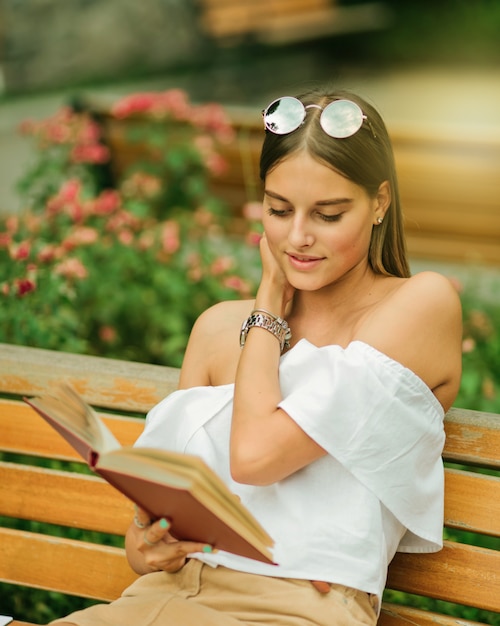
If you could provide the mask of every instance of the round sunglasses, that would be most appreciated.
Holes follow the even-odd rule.
[[[340,139],[349,137],[358,132],[366,119],[375,138],[375,134],[372,127],[363,111],[355,102],[345,99],[336,100],[330,103],[324,108],[316,104],[305,105],[297,98],[290,96],[285,96],[275,100],[262,112],[265,128],[275,134],[282,135],[292,133],[303,124],[308,108],[316,108],[321,109],[320,124],[324,132],[332,138]]]

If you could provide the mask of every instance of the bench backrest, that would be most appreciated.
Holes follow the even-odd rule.
[[[476,545],[461,542],[461,535],[446,541],[443,551],[430,555],[398,554],[390,567],[388,588],[493,611],[500,611],[500,550],[481,546],[482,537],[500,537],[500,416],[453,408],[446,416],[445,460],[455,466],[446,468],[445,525],[451,532],[464,531],[466,540],[477,539]],[[123,445],[132,444],[142,430],[143,421],[133,414],[143,413],[177,387],[177,369],[0,344],[0,452],[71,461],[77,460],[76,454],[34,411],[22,402],[22,397],[37,394],[63,379],[68,380],[94,406],[115,411],[105,419]],[[128,567],[123,549],[8,528],[0,528],[0,581],[59,591],[85,597],[107,600],[114,599],[135,576]],[[0,462],[0,515],[122,535],[130,522],[133,507],[126,499],[99,478],[69,471],[41,468],[23,460],[16,462]],[[404,618],[420,624],[437,620],[415,609],[386,605],[381,620],[383,626],[393,626]],[[491,475],[476,472],[479,467],[492,469]],[[456,623],[440,617],[438,623]]]

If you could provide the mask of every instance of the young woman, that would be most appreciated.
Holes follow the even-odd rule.
[[[202,544],[176,541],[168,534],[168,520],[152,520],[140,509],[127,534],[127,553],[132,568],[142,576],[117,601],[73,614],[57,624],[93,625],[280,625],[285,626],[375,624],[389,564],[396,551],[432,552],[440,549],[442,537],[443,477],[441,454],[444,439],[443,417],[458,392],[461,369],[461,312],[458,296],[448,279],[429,271],[410,276],[403,237],[402,217],[391,145],[383,122],[375,109],[354,94],[316,90],[296,98],[284,97],[273,102],[263,113],[266,132],[261,159],[261,176],[264,183],[264,235],[261,242],[262,278],[255,301],[223,302],[203,313],[193,328],[181,373],[180,388],[151,411],[140,444],[175,449],[202,456],[230,486],[276,541],[273,566],[220,551]]]

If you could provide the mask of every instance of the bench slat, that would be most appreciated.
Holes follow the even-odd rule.
[[[445,469],[445,525],[450,528],[495,536],[500,536],[500,478],[486,475],[451,469]]]
[[[63,460],[83,460],[61,436],[55,434],[54,429],[41,418],[33,409],[23,402],[0,399],[0,434],[1,450]],[[143,431],[144,425],[144,420],[137,418],[132,418],[104,415],[100,414],[104,421],[123,446],[132,445]]]
[[[4,528],[0,528],[0,543],[2,547],[2,559],[0,559],[0,581],[9,583],[24,584],[32,587],[106,601],[116,599],[126,587],[138,577],[128,566],[124,550],[108,546],[52,537],[47,542],[47,536]],[[69,564],[77,564],[78,575],[68,575]]]
[[[444,615],[437,613],[404,606],[400,606],[390,603],[383,603],[381,613],[378,621],[377,626],[478,626],[478,622],[471,621],[460,618]]]
[[[444,455],[446,460],[458,463],[473,464],[500,469],[500,415],[489,413],[457,408],[453,408],[448,411],[445,421],[446,441]]]
[[[70,379],[76,390],[93,406],[144,413],[177,388],[179,372],[176,368],[117,360],[85,355],[73,354],[6,344],[0,344],[0,392],[25,396],[35,395],[45,392],[52,386],[62,381]]]
[[[493,611],[500,611],[500,552],[480,547],[446,541],[442,551],[430,554],[407,554],[397,553],[389,568],[387,588],[403,591]]]
[[[132,503],[119,492],[98,477],[0,462],[0,515],[61,525],[119,535],[124,535],[133,515]]]
[[[104,481],[98,477],[0,462],[0,514],[25,519],[30,519],[117,534],[124,534],[133,513],[128,500]],[[496,536],[500,535],[500,478],[447,469],[445,473],[446,479],[445,504],[445,525],[452,528]],[[60,507],[60,501],[71,502],[71,507]],[[469,505],[473,500],[474,506]]]

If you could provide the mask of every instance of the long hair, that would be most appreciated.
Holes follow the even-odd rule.
[[[346,91],[331,91],[319,88],[297,96],[304,105],[317,104],[323,108],[334,100],[347,99],[357,103],[367,118],[358,132],[348,138],[336,139],[331,137],[324,132],[319,123],[319,118],[322,111],[317,108],[308,109],[304,123],[295,131],[285,135],[278,135],[267,131],[263,144],[260,161],[260,177],[264,181],[268,173],[287,157],[302,150],[306,150],[311,156],[361,187],[363,187],[371,198],[375,197],[382,182],[389,181],[391,193],[391,201],[383,222],[373,228],[369,251],[369,262],[374,273],[402,277],[410,277],[403,226],[403,221],[398,184],[391,142],[385,125],[379,113],[373,106],[357,95]]]

